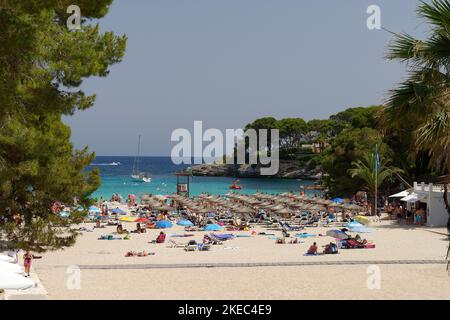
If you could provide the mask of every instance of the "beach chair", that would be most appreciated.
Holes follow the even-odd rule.
[[[185,251],[194,251],[198,250],[198,245],[195,240],[190,240],[185,246]]]
[[[203,237],[209,241],[209,243],[210,243],[214,245],[219,245],[223,244],[224,240],[222,240],[217,237],[213,234],[208,234],[210,235],[206,235]]]
[[[304,228],[300,226],[295,226],[291,225],[286,222],[284,223],[288,230],[291,231],[298,231]]]
[[[211,244],[207,243],[200,243],[198,244],[197,244],[199,252],[200,251],[209,251],[211,248]]]
[[[182,248],[186,247],[187,244],[185,243],[179,243],[173,240],[169,240],[169,243],[167,247],[170,248]]]

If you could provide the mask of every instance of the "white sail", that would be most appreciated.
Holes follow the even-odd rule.
[[[133,170],[131,176],[132,180],[135,182],[142,182],[149,183],[151,182],[151,178],[149,174],[145,172],[140,172],[139,166],[140,164],[140,149],[141,135],[139,135],[138,140],[138,147],[137,154],[134,159],[133,166]]]

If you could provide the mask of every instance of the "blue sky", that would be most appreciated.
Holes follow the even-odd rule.
[[[72,140],[78,149],[86,145],[98,155],[134,155],[138,135],[142,134],[142,155],[169,155],[174,144],[170,140],[171,132],[177,128],[193,129],[193,120],[202,120],[205,128],[240,128],[257,118],[265,116],[283,117],[325,118],[348,107],[365,106],[382,103],[388,92],[405,74],[405,66],[385,60],[386,46],[392,37],[387,31],[366,29],[367,7],[373,3],[381,7],[382,27],[398,32],[405,31],[422,38],[427,26],[414,14],[418,1],[407,0],[158,0],[115,0],[108,15],[99,21],[102,31],[110,30],[128,36],[128,48],[123,62],[112,67],[109,77],[87,79],[82,88],[88,93],[97,93],[97,101],[93,108],[65,119],[72,129]]]

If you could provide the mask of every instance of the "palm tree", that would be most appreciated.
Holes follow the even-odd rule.
[[[365,187],[366,191],[368,191],[371,198],[371,210],[372,214],[375,214],[376,192],[384,181],[388,178],[395,174],[403,172],[403,170],[397,167],[389,166],[390,160],[383,157],[380,158],[380,163],[378,169],[378,173],[376,166],[376,159],[374,154],[366,154],[363,159],[358,161],[352,162],[352,168],[348,170],[352,177],[352,178],[357,177],[365,182]]]
[[[383,116],[386,125],[414,128],[412,132],[412,149],[416,154],[426,151],[430,158],[430,165],[432,169],[441,174],[448,174],[450,170],[450,0],[432,0],[430,4],[422,2],[418,10],[419,16],[427,20],[432,26],[430,36],[425,40],[418,40],[407,34],[395,34],[394,39],[389,47],[388,59],[397,60],[408,63],[409,73],[408,79],[391,92],[386,104]]]
[[[433,0],[429,3],[422,2],[417,11],[419,16],[427,21],[431,26],[431,30],[427,39],[419,40],[407,34],[395,34],[393,41],[389,46],[388,58],[408,63],[409,78],[391,92],[387,102],[383,118],[388,126],[403,128],[406,132],[412,132],[411,149],[415,155],[424,152],[428,154],[430,162],[430,169],[443,176],[440,180],[444,185],[444,200],[449,216],[447,226],[450,242],[450,208],[447,189],[450,182],[450,0]],[[449,257],[450,247],[446,257]]]

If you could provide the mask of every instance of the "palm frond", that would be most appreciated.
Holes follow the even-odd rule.
[[[434,169],[440,171],[445,171],[449,172],[450,168],[450,106],[440,110],[432,115],[425,124],[416,131],[416,139],[417,143],[416,148],[419,150],[427,150],[430,157],[430,166]]]
[[[437,30],[441,30],[449,32],[450,28],[450,19],[449,21],[450,13],[450,1],[446,0],[432,0],[430,4],[423,1],[422,2],[417,11],[419,16],[428,20]]]
[[[421,41],[416,39],[408,34],[404,33],[394,34],[394,39],[390,43],[388,47],[388,53],[386,57],[390,60],[399,60],[403,62],[409,60],[420,61],[421,56],[424,49],[424,43]]]

